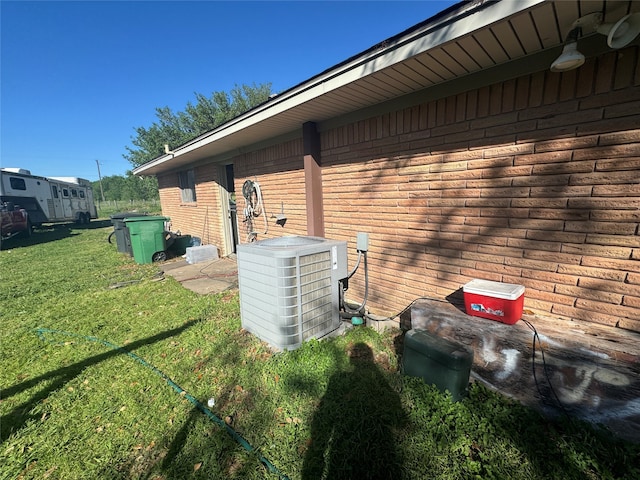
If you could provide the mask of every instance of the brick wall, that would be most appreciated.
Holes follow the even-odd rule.
[[[525,309],[546,315],[561,316],[640,331],[640,72],[637,46],[588,61],[581,69],[561,74],[542,72],[394,112],[322,133],[322,154],[326,237],[350,240],[350,266],[354,263],[355,233],[360,230],[370,234],[369,272],[370,276],[369,306],[374,313],[395,314],[418,296],[449,297],[473,277],[526,285]],[[357,300],[362,296],[361,271],[353,279],[349,296]]]
[[[418,296],[451,297],[470,279],[480,278],[526,285],[525,309],[548,316],[559,316],[640,331],[640,75],[638,47],[632,47],[587,61],[580,69],[561,74],[540,72],[321,132],[322,167],[326,237],[349,241],[350,267],[354,266],[356,231],[370,233],[370,284],[368,305],[374,314],[396,314]],[[242,221],[242,184],[246,179],[257,180],[262,188],[269,230],[258,238],[306,233],[306,220],[302,142],[301,138],[239,156],[233,159],[241,243],[246,241],[246,226]],[[201,236],[205,215],[212,244],[222,237],[215,167],[196,169],[198,206],[181,205],[176,173],[159,177],[163,210],[183,232]],[[362,270],[351,281],[348,297],[358,301],[363,294]],[[284,228],[275,225],[275,216],[283,204],[287,221]],[[264,231],[263,217],[256,218],[254,229]]]
[[[307,228],[303,160],[302,140],[298,139],[250,153],[234,158],[235,191],[237,196],[238,216],[238,226],[240,233],[240,242],[245,244],[248,232],[242,214],[245,204],[242,194],[242,186],[245,180],[257,181],[261,189],[266,210],[267,234],[262,233],[265,231],[264,214],[254,219],[254,229],[259,232],[258,239],[262,239],[285,235],[306,235]],[[276,225],[274,216],[280,213],[283,208],[287,220],[284,228]]]
[[[222,250],[224,243],[224,227],[221,211],[218,172],[218,167],[212,164],[195,167],[196,195],[196,203],[182,203],[181,194],[177,172],[163,174],[158,176],[162,214],[171,218],[172,230],[198,237],[200,238],[203,244],[210,244],[218,246],[220,255],[224,254]]]

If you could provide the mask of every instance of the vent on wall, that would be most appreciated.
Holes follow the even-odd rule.
[[[345,241],[330,240],[318,237],[287,236],[238,245],[237,257],[242,327],[278,349],[296,349],[307,339],[323,337],[340,326],[338,281],[347,276],[347,245]]]

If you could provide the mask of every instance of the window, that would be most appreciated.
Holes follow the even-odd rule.
[[[80,190],[79,193],[79,197],[82,199],[86,198],[85,197],[85,192],[82,190]]]
[[[69,197],[69,190],[65,188],[62,189],[63,197]]]
[[[26,190],[26,184],[24,179],[16,177],[10,177],[10,185],[13,190]]]
[[[181,199],[183,203],[191,203],[196,201],[195,182],[195,173],[193,169],[190,170],[179,172],[179,182],[181,193]]]
[[[56,186],[52,186],[52,190],[53,196],[56,200],[57,199],[59,198],[58,190],[58,187]]]
[[[77,198],[78,196],[78,191],[75,189],[71,189],[71,194],[73,198]]]

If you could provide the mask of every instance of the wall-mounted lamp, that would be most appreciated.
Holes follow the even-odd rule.
[[[585,60],[585,56],[577,50],[577,41],[582,31],[581,27],[575,27],[568,34],[561,54],[551,65],[550,70],[554,72],[563,72],[577,68],[584,64]]]
[[[597,32],[607,36],[607,43],[609,47],[616,49],[622,48],[632,42],[640,32],[640,13],[626,15],[613,24],[602,24],[597,27]]]
[[[572,24],[571,29],[566,38],[564,46],[561,54],[551,65],[550,69],[554,72],[562,72],[574,69],[579,67],[584,63],[585,59],[584,55],[577,50],[577,40],[581,37],[585,30],[594,30],[599,33],[607,36],[607,45],[611,48],[618,49],[630,44],[640,32],[640,13],[630,14],[626,15],[614,23],[606,24],[602,24],[603,14],[599,12],[595,12],[581,17]]]
[[[283,202],[281,202],[281,213],[277,215],[271,215],[273,216],[271,217],[276,219],[275,223],[283,228],[287,220],[287,218],[284,214],[284,209]]]

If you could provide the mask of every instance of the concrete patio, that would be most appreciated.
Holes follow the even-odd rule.
[[[229,290],[238,288],[237,265],[235,258],[231,257],[225,257],[192,264],[187,263],[186,259],[182,258],[164,263],[161,268],[165,275],[169,275],[178,281],[186,288],[200,294],[214,294]]]

